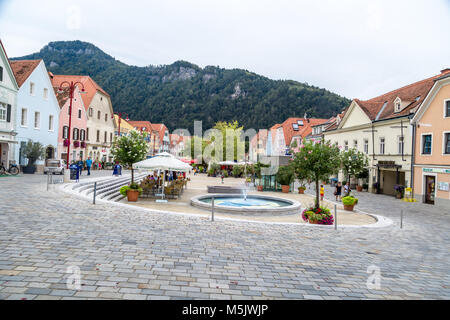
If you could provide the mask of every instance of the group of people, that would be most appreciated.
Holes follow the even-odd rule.
[[[334,194],[336,198],[336,201],[341,201],[342,197],[342,190],[343,192],[344,197],[349,195],[351,191],[350,184],[348,181],[343,187],[341,182],[338,182],[335,188]],[[323,200],[323,197],[322,198]]]
[[[74,163],[79,167],[80,171],[86,170],[87,171],[87,175],[89,176],[92,169],[97,170],[101,170],[105,168],[105,161],[93,161],[90,156],[88,159],[84,161],[81,159],[76,162],[72,162]]]

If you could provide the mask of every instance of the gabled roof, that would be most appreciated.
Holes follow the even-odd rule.
[[[435,80],[447,74],[450,74],[450,70],[444,70],[438,75],[413,83],[366,101],[355,99],[354,100],[368,116],[371,121],[385,120],[388,119],[408,115],[414,112],[421,104],[434,84]],[[394,102],[398,96],[403,102],[409,102],[400,112],[395,112],[394,107]]]
[[[160,142],[163,143],[164,135],[165,135],[165,131],[169,129],[163,124],[151,124],[152,127],[155,132],[156,130],[159,134]]]
[[[0,41],[0,47],[2,50],[4,54],[5,60],[6,65],[8,69],[12,79],[11,79],[17,90],[19,89],[19,85],[18,85],[11,67],[10,61],[8,57],[7,53],[2,41],[1,42],[1,38]]]
[[[71,82],[79,82],[83,84],[86,93],[82,95],[82,97],[86,110],[90,107],[92,100],[97,92],[100,92],[105,95],[109,98],[109,94],[100,87],[91,77],[87,76],[60,75],[54,75],[50,74],[51,80],[54,87],[59,87],[64,81]]]
[[[284,138],[285,136],[285,142],[287,146],[290,146],[293,135],[298,136],[305,137],[312,132],[312,126],[325,123],[329,119],[320,119],[312,118],[308,119],[302,118],[289,118],[280,125],[283,127]],[[303,126],[299,126],[299,130],[297,131],[294,130],[293,125],[294,124],[298,123],[298,121],[303,121]]]
[[[151,133],[154,131],[152,127],[152,124],[148,121],[128,121],[128,123],[132,126],[137,128],[139,132],[143,128],[145,128],[145,131],[149,133]]]
[[[42,59],[38,59],[40,60],[13,60],[9,61],[15,77],[17,83],[19,87],[20,88],[23,84],[33,72],[40,63],[41,63]]]

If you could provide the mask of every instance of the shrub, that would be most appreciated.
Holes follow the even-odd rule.
[[[135,190],[139,192],[139,195],[141,195],[143,191],[143,190],[140,186],[135,183],[132,183],[132,184],[128,186],[128,185],[121,187],[119,192],[120,192],[121,195],[126,196],[127,196],[128,189],[129,190]]]
[[[277,174],[276,175],[276,180],[279,184],[284,185],[289,185],[293,182],[295,177],[293,168],[290,166],[279,167]]]
[[[342,198],[342,203],[345,205],[349,206],[356,205],[358,203],[358,199],[352,196],[347,196]]]

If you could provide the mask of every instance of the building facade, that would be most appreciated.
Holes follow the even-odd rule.
[[[68,150],[69,152],[69,163],[70,163],[80,160],[86,160],[87,158],[86,150],[87,132],[87,115],[82,98],[82,94],[78,86],[76,86],[74,92],[71,111],[71,120],[70,117],[70,93],[68,88],[64,88],[62,92],[58,92],[59,87],[54,88],[59,105],[60,106],[58,138],[58,158],[67,161]],[[69,143],[69,121],[70,123],[70,147],[68,147]]]
[[[86,153],[84,157],[90,157],[95,161],[113,162],[113,157],[111,150],[112,144],[116,127],[113,114],[114,114],[111,99],[108,93],[99,86],[93,79],[88,76],[75,76],[53,75],[52,82],[55,87],[59,87],[63,82],[74,83],[80,83],[80,87],[86,91],[82,96],[83,101],[87,115],[86,144]]]
[[[450,70],[443,70],[443,76],[436,79],[433,87],[428,94],[422,105],[414,117],[412,121],[415,131],[414,158],[414,180],[413,191],[416,198],[425,203],[441,206],[450,209],[450,109]]]
[[[36,167],[38,172],[43,172],[46,159],[55,159],[58,153],[58,143],[59,115],[60,109],[45,64],[43,60],[19,60],[10,62],[19,87],[16,116],[17,122],[17,137],[18,147],[15,151],[15,156],[20,166],[26,166],[28,162],[23,152],[24,147],[28,141],[38,142],[42,144],[45,149],[45,157],[36,161]]]
[[[16,135],[17,135],[16,127],[17,123],[16,119],[17,117],[17,96],[19,88],[10,65],[7,55],[2,42],[0,41],[0,161],[7,169],[11,163],[17,163],[17,158],[15,158],[15,151],[17,147]]]
[[[366,101],[354,99],[348,108],[344,111],[342,119],[338,121],[324,132],[324,139],[337,144],[344,150],[353,148],[366,154],[369,160],[369,191],[391,195],[395,195],[395,185],[401,185],[407,187],[412,187],[412,163],[413,129],[410,121],[426,97],[438,75],[406,86]],[[345,178],[342,171],[337,178],[342,182]],[[351,182],[356,185],[356,180]]]

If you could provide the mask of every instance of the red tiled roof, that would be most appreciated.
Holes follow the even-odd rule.
[[[168,130],[168,128],[163,124],[151,124],[154,131],[158,131],[161,144],[162,142],[163,144],[164,135],[166,130]]]
[[[70,92],[69,88],[63,88],[63,92],[62,93],[58,93],[59,88],[57,87],[55,87],[53,88],[60,108],[62,108],[70,97]]]
[[[293,136],[300,136],[303,138],[312,132],[312,126],[315,125],[322,124],[328,121],[328,119],[320,119],[312,118],[308,119],[302,118],[289,118],[280,125],[283,127],[284,138],[285,136],[285,142],[287,146],[290,146],[291,142]],[[293,125],[299,122],[297,121],[303,121],[304,126],[299,126],[299,130],[294,132]]]
[[[86,93],[82,95],[82,99],[84,103],[86,110],[90,107],[92,100],[97,92],[98,91],[102,93],[108,97],[110,97],[108,93],[101,88],[91,77],[87,76],[60,75],[54,75],[50,78],[54,87],[59,87],[64,81],[71,82],[79,82],[83,84]]]
[[[137,128],[138,131],[141,131],[142,128],[145,128],[145,131],[150,133],[154,130],[152,128],[152,124],[148,121],[128,121],[129,124],[134,127]],[[142,131],[144,131],[143,129]]]
[[[450,70],[447,69],[442,71],[440,74],[408,85],[371,99],[364,101],[357,99],[353,99],[364,111],[372,121],[377,120],[383,120],[397,117],[407,115],[415,111],[415,107],[419,107],[433,86],[436,79],[445,75],[450,74]],[[399,112],[395,112],[394,105],[394,100],[398,97],[404,102],[410,103]]]
[[[42,60],[42,59],[38,60],[13,60],[9,61],[11,67],[13,71],[17,83],[20,88],[23,84],[28,78],[39,64]]]

